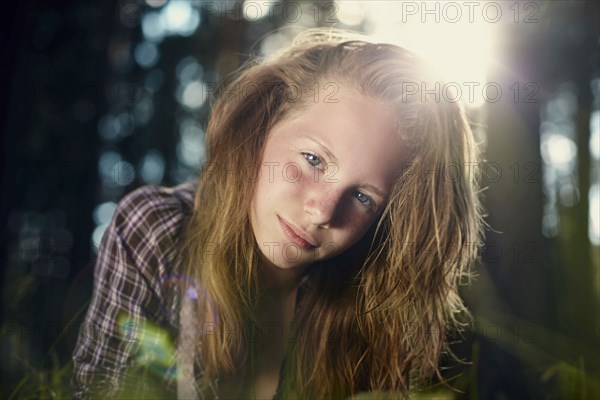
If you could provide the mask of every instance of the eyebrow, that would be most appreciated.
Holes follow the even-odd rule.
[[[308,139],[312,141],[319,146],[326,155],[331,160],[339,165],[337,158],[333,154],[323,143],[318,140],[314,138],[309,136],[304,136]],[[362,188],[367,189],[373,192],[382,198],[385,198],[384,192],[374,186],[370,184],[359,185]]]

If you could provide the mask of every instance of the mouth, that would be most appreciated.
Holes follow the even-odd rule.
[[[318,244],[316,240],[306,233],[294,228],[282,218],[278,216],[279,221],[283,231],[287,238],[292,242],[298,245],[301,249],[308,250],[316,248]]]

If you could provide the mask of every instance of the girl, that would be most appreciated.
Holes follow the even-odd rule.
[[[345,399],[362,392],[391,392],[396,397],[406,397],[438,370],[440,355],[447,350],[446,332],[460,328],[468,314],[456,290],[477,257],[483,226],[477,176],[460,172],[478,163],[478,150],[460,103],[422,94],[421,89],[434,87],[439,79],[413,54],[397,46],[352,39],[337,31],[309,30],[278,54],[250,63],[218,94],[206,132],[208,160],[197,181],[171,188],[144,186],[122,199],[102,242],[96,266],[93,298],[73,356],[75,397],[128,395],[138,397],[155,395],[158,373],[163,391],[179,398],[258,398]],[[140,364],[156,378],[130,377]],[[170,339],[176,340],[176,350],[170,353]]]

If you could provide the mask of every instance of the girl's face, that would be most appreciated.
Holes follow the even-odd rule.
[[[251,206],[250,216],[252,228],[263,257],[275,266],[284,269],[303,267],[339,254],[355,244],[370,228],[384,208],[395,174],[400,170],[402,150],[395,119],[390,108],[369,98],[360,95],[346,87],[339,86],[339,91],[326,102],[321,98],[276,124],[269,133],[264,147],[259,174]]]

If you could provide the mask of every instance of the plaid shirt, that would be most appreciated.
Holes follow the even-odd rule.
[[[160,327],[151,332],[160,332],[151,343],[160,345],[154,349],[160,360],[161,351],[172,349],[169,345],[177,339],[180,296],[177,290],[181,259],[178,249],[184,225],[192,211],[197,182],[188,182],[172,188],[157,186],[143,186],[126,195],[120,202],[102,239],[95,266],[93,295],[73,354],[73,398],[112,398],[122,396],[140,398],[167,398],[176,396],[176,384],[173,379],[164,379],[173,373],[174,365],[155,363],[144,370],[146,375],[150,369],[150,375],[143,379],[130,374],[131,367],[140,366],[140,351],[144,343],[139,340],[143,328],[145,333],[148,327]]]

